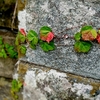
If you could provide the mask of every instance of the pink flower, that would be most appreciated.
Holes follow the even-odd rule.
[[[24,29],[22,28],[21,27],[20,31],[22,35],[26,36],[26,33]]]
[[[100,45],[100,34],[98,34],[96,39]]]

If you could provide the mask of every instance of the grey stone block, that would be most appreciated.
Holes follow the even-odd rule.
[[[26,19],[26,25],[27,31],[31,29],[33,29],[37,32],[39,32],[40,27],[44,26],[45,25],[50,26],[55,34],[55,35],[60,36],[67,34],[67,35],[72,36],[77,32],[79,31],[83,24],[92,25],[95,29],[100,28],[100,1],[98,0],[54,0],[28,0],[28,3],[26,7],[27,16]],[[75,74],[81,75],[86,77],[90,77],[98,79],[100,79],[100,45],[95,43],[94,42],[93,47],[90,52],[85,54],[81,53],[76,53],[73,48],[74,42],[75,42],[74,39],[66,39],[62,40],[59,40],[61,41],[54,43],[58,46],[56,46],[56,50],[46,53],[42,51],[40,47],[36,47],[38,48],[36,50],[32,50],[28,48],[27,52],[26,57],[22,58],[22,60],[23,60],[34,63],[39,65],[43,65],[47,67],[49,67],[60,70],[65,72],[69,72]],[[67,28],[71,28],[71,30],[64,30]],[[59,34],[57,34],[61,32],[63,33]]]

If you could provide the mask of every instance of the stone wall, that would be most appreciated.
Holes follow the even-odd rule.
[[[0,58],[0,77],[8,78],[12,78],[13,73],[15,64],[17,61],[17,59],[12,59],[9,57],[5,58]],[[14,45],[15,41],[15,36],[17,36],[13,33],[7,30],[0,30],[0,35],[3,39],[4,43],[6,43],[10,44],[14,46],[15,44]]]
[[[15,79],[19,79],[23,84],[23,100],[100,100],[100,59],[99,60],[100,54],[100,47],[98,44],[94,43],[92,48],[90,52],[85,54],[83,53],[76,53],[73,48],[74,43],[74,39],[64,39],[55,43],[56,47],[56,50],[48,52],[43,52],[40,47],[36,47],[38,49],[34,50],[27,48],[27,52],[25,57],[21,58],[17,63],[17,67],[16,72],[13,77]],[[36,30],[34,31],[39,32],[40,27],[46,25],[51,27],[55,35],[60,36],[60,37],[67,34],[67,35],[72,36],[84,25],[92,25],[95,29],[100,28],[100,0],[27,0],[27,3],[26,8],[18,13],[19,23],[19,29],[24,28],[27,32],[31,29]],[[87,77],[92,77],[90,78],[85,78]],[[96,79],[91,79],[94,78]]]
[[[23,96],[23,100],[100,100],[100,81],[91,79],[92,78],[86,78],[79,76],[74,75],[66,73],[53,69],[42,66],[41,66],[31,63],[20,61],[17,66],[18,66],[17,71],[18,72],[14,75],[14,79],[15,78],[18,78],[16,77],[17,75],[19,80],[23,83],[23,93],[22,91]]]
[[[23,10],[23,17],[26,19],[22,20],[19,20],[20,22],[21,27],[25,28],[26,31],[33,29],[37,32],[39,32],[40,27],[46,25],[51,27],[55,35],[60,36],[62,36],[66,34],[70,36],[72,36],[77,32],[79,31],[80,27],[82,27],[84,24],[91,25],[95,28],[100,28],[100,0],[28,0],[27,3],[25,10]],[[74,39],[63,39],[58,42],[54,43],[56,44],[56,50],[46,53],[42,51],[40,47],[37,47],[36,51],[28,48],[26,55],[22,60],[27,61],[31,63],[31,62],[35,64],[42,65],[46,67],[47,67],[60,70],[61,71],[67,72],[75,74],[80,75],[87,77],[91,77],[93,78],[100,79],[100,46],[94,42],[93,47],[90,52],[85,54],[81,53],[76,53],[73,48],[74,42],[75,42]],[[67,28],[72,28],[69,30],[67,30]],[[21,17],[21,15],[18,16]]]

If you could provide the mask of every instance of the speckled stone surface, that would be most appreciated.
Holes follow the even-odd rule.
[[[100,28],[100,0],[28,0],[28,3],[26,7],[26,30],[34,29],[37,32],[39,32],[40,27],[47,25],[51,27],[54,33],[58,36],[62,36],[65,34],[72,36],[78,31],[79,31],[80,27],[84,24],[92,25],[95,28]],[[56,46],[56,50],[46,53],[42,51],[40,47],[36,47],[38,48],[35,50],[28,49],[26,55],[27,56],[21,59],[23,60],[34,63],[35,64],[42,65],[52,68],[67,72],[74,73],[72,74],[82,75],[86,77],[90,77],[98,79],[100,79],[100,45],[99,45],[95,43],[94,42],[93,47],[90,52],[86,54],[80,53],[80,54],[75,52],[73,48],[74,40],[75,39],[63,39],[58,42],[54,43],[58,46]],[[67,28],[73,28],[70,30],[64,30]],[[63,47],[62,45],[63,43]]]
[[[23,90],[23,100],[100,100],[100,94],[99,90],[100,86],[100,81],[89,78],[85,78],[83,77],[70,74],[66,73],[53,69],[37,65],[30,63],[24,62],[20,62],[18,65],[18,77],[21,82],[21,80],[23,81],[24,79]],[[25,70],[26,69],[28,70]],[[25,77],[22,77],[23,76]]]

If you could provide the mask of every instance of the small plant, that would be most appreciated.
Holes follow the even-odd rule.
[[[14,99],[17,100],[18,98],[18,93],[22,87],[22,83],[19,81],[15,79],[13,79],[11,85],[11,93]]]
[[[15,47],[7,43],[4,43],[3,39],[4,38],[0,37],[0,57],[5,58],[9,57],[12,58],[17,58],[18,53],[17,52],[15,49]]]
[[[26,51],[26,47],[24,45],[25,43],[29,44],[29,47],[33,49],[36,49],[37,46],[40,46],[43,51],[46,52],[50,51],[55,49],[54,38],[58,38],[54,36],[54,33],[53,33],[51,28],[47,26],[44,26],[40,28],[40,30],[38,34],[33,30],[29,30],[27,34],[26,33],[24,30],[25,29],[19,29],[21,30],[17,33],[19,34],[17,35],[15,44],[17,45],[18,54],[23,55],[25,55]],[[80,31],[81,32],[77,32],[74,36],[75,41],[74,48],[76,52],[81,52],[85,53],[89,52],[92,46],[92,42],[96,40],[100,45],[100,28],[97,32],[95,29],[94,30],[92,26],[86,25],[88,26],[83,26]],[[65,35],[64,38],[71,38],[67,35]]]
[[[100,43],[100,34],[97,33],[100,33],[95,30],[95,28],[94,30],[92,26],[85,26],[81,28],[80,32],[78,32],[74,35],[74,39],[76,40],[74,47],[75,51],[77,52],[81,52],[86,53],[90,50],[92,46],[92,42],[95,40],[99,41],[97,42]]]
[[[25,29],[21,29],[18,33],[16,37],[15,44],[17,47],[18,54],[18,58],[19,58],[25,55],[26,53],[26,48],[24,44],[25,44],[26,40],[26,34],[24,30]]]
[[[54,50],[55,49],[54,40],[53,42],[54,37],[54,33],[52,32],[51,28],[47,26],[43,26],[43,28],[42,26],[38,35],[34,30],[29,30],[26,36],[26,31],[25,33],[24,29],[20,29],[20,30],[17,35],[15,43],[17,47],[19,57],[17,58],[19,58],[24,55],[26,54],[26,47],[23,45],[27,42],[28,45],[29,43],[29,47],[33,49],[36,49],[36,46],[39,45],[40,45],[41,49],[46,52],[49,51]]]
[[[30,30],[27,35],[27,39],[29,43],[29,45],[32,49],[36,49],[36,45],[38,44],[38,39],[39,41],[37,33],[35,31],[31,30]]]

